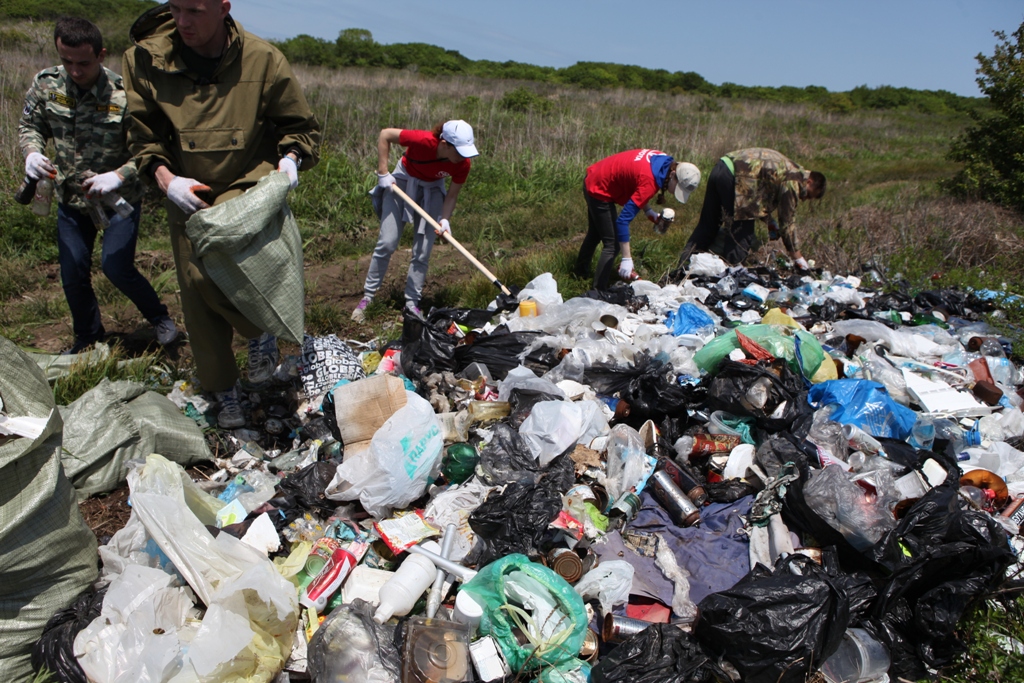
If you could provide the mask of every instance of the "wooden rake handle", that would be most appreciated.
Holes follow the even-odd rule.
[[[421,207],[396,184],[392,184],[389,189],[401,198],[437,231],[442,235],[444,239],[458,250],[461,254],[506,295],[511,295],[511,291],[497,279],[494,274],[447,231],[442,231],[440,224]]]

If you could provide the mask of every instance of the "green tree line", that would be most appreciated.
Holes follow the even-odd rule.
[[[806,103],[819,105],[829,111],[843,112],[877,109],[905,109],[930,113],[976,110],[984,99],[960,96],[944,90],[933,91],[887,86],[874,87],[860,86],[846,92],[832,92],[821,86],[793,87],[744,86],[733,83],[713,84],[697,73],[600,62],[580,62],[564,68],[547,67],[511,61],[472,60],[455,51],[424,43],[381,44],[374,40],[371,31],[351,27],[341,31],[336,40],[332,41],[304,34],[276,43],[291,62],[332,67],[376,67],[415,70],[426,75],[460,74],[576,86],[589,89],[624,88],[703,95],[725,98],[767,100],[785,103]]]

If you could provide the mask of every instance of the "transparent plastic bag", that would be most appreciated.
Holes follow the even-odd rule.
[[[308,645],[308,672],[317,683],[330,683],[336,681],[364,681],[368,683],[399,683],[400,656],[393,642],[395,627],[387,624],[377,625],[372,618],[374,607],[357,598],[349,605],[341,605],[333,611],[319,628]]]
[[[407,392],[407,403],[392,416],[374,435],[369,449],[343,461],[326,491],[327,497],[336,500],[359,500],[367,511],[377,519],[385,518],[392,507],[404,508],[424,494],[433,470],[439,466],[443,449],[443,439],[439,422],[430,403],[413,392]]]
[[[889,509],[885,498],[881,496],[874,498],[863,488],[853,481],[849,475],[838,465],[831,465],[814,473],[811,479],[804,487],[804,495],[807,505],[831,526],[842,534],[854,547],[863,552],[879,541],[884,533],[895,527],[895,520]],[[874,472],[875,476],[885,476],[883,472]]]
[[[602,614],[609,614],[614,606],[627,602],[632,586],[635,571],[633,566],[626,561],[618,560],[602,562],[596,567],[588,572],[578,581],[574,587],[577,593],[585,600],[597,599],[601,606]]]

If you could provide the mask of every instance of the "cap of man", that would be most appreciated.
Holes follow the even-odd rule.
[[[171,14],[183,43],[201,56],[213,58],[220,56],[227,42],[228,32],[225,22],[231,8],[230,0],[170,0],[169,5]]]

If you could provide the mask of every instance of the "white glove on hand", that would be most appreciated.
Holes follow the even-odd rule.
[[[807,261],[803,256],[799,258],[795,259],[794,263],[799,270],[805,271],[809,271],[810,267]]]
[[[211,188],[193,179],[179,176],[175,176],[168,186],[167,197],[188,216],[202,209],[209,208],[207,203],[195,195],[195,190],[210,190]]]
[[[82,186],[87,198],[102,197],[119,189],[123,184],[123,179],[116,171],[112,171],[101,174],[92,176],[83,181]]]
[[[382,175],[378,173],[378,180],[377,185],[383,189],[388,189],[395,184],[395,179],[393,175],[389,172]]]
[[[290,182],[290,189],[295,189],[299,183],[298,170],[298,166],[292,157],[285,155],[279,162],[277,170],[280,172],[286,173]]]
[[[623,280],[628,280],[632,279],[633,273],[633,260],[630,258],[622,258],[619,266],[618,273]]]
[[[440,219],[439,224],[441,229],[438,231],[438,235],[445,233],[451,234],[450,224],[448,219]]]
[[[650,208],[649,208],[644,212],[649,221],[656,224],[659,218],[659,213]]]
[[[39,180],[44,177],[55,178],[56,174],[56,169],[48,158],[38,152],[32,152],[25,158],[25,172],[28,177],[34,180]]]

